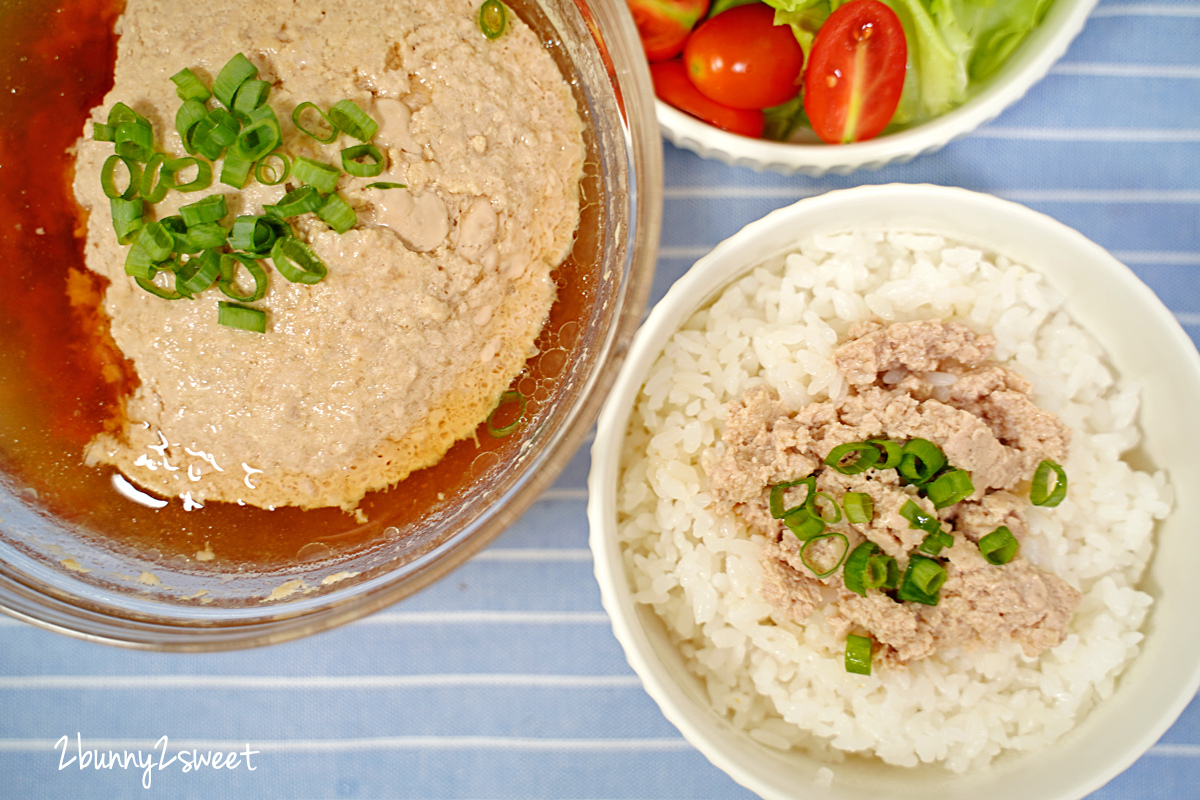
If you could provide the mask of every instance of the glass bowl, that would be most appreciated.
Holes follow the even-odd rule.
[[[529,0],[508,5],[536,31],[570,83],[585,123],[586,156],[581,223],[571,255],[554,274],[560,290],[534,357],[516,385],[531,402],[523,426],[502,440],[484,435],[458,442],[440,463],[364,500],[365,523],[337,509],[249,509],[223,503],[185,513],[177,507],[151,510],[114,492],[111,472],[83,467],[77,440],[48,422],[47,409],[66,396],[67,407],[98,402],[87,379],[73,372],[69,354],[40,346],[36,321],[0,322],[5,347],[0,362],[0,611],[59,632],[112,644],[151,649],[193,651],[244,647],[282,641],[330,628],[387,606],[446,575],[499,534],[550,485],[587,435],[641,315],[651,283],[661,216],[661,149],[640,42],[622,0]],[[6,73],[18,76],[1,100],[0,197],[15,224],[0,230],[0,257],[31,303],[62,304],[67,268],[83,259],[72,216],[42,210],[34,188],[51,207],[70,208],[70,145],[111,84],[115,3],[73,0],[63,5],[29,0],[10,10],[11,43],[2,57]],[[231,561],[207,558],[209,539],[236,537],[257,557]],[[15,167],[36,162],[28,173]]]

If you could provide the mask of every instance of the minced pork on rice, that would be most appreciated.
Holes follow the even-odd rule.
[[[1096,342],[1070,320],[1062,298],[1035,273],[1006,259],[926,234],[874,232],[813,238],[734,283],[709,307],[698,312],[673,336],[652,369],[635,406],[625,446],[618,496],[621,543],[636,601],[653,606],[707,690],[714,708],[766,746],[795,747],[836,759],[845,751],[867,754],[899,766],[938,761],[957,773],[985,763],[1005,749],[1030,750],[1044,746],[1068,730],[1097,702],[1110,695],[1119,674],[1137,653],[1152,597],[1136,588],[1151,553],[1154,521],[1168,514],[1172,496],[1164,475],[1135,471],[1121,456],[1137,446],[1138,387],[1119,382]],[[1080,590],[1083,596],[1064,642],[1032,659],[1012,640],[991,651],[945,651],[901,669],[876,668],[869,677],[844,670],[843,644],[822,621],[828,609],[817,609],[800,625],[760,598],[760,550],[766,540],[739,520],[713,512],[704,468],[719,452],[724,406],[757,383],[767,382],[794,411],[811,401],[845,397],[848,385],[833,364],[832,352],[852,323],[871,319],[889,322],[928,319],[959,322],[996,337],[995,359],[1030,379],[1038,406],[1058,415],[1073,432],[1068,460],[1069,493],[1057,508],[1028,508],[1029,534],[1022,543],[1021,556]]]

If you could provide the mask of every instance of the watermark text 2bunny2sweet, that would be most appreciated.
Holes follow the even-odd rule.
[[[174,768],[186,773],[203,769],[228,770],[246,769],[251,772],[257,769],[250,759],[261,751],[252,750],[248,742],[241,751],[187,749],[171,750],[168,735],[161,736],[149,751],[144,750],[85,748],[81,734],[77,732],[73,748],[69,736],[64,735],[55,742],[54,749],[61,750],[58,767],[59,771],[74,766],[81,770],[142,770],[142,787],[149,790],[154,772]]]

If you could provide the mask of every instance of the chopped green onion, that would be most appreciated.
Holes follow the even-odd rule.
[[[328,111],[328,118],[335,125],[350,136],[363,142],[367,142],[374,136],[378,129],[378,124],[355,103],[350,100],[346,99],[338,102]]]
[[[271,84],[265,81],[256,79],[250,79],[241,84],[237,91],[230,109],[235,115],[247,115],[265,104],[270,93]]]
[[[276,270],[289,281],[295,283],[314,284],[320,282],[327,274],[327,267],[309,246],[300,240],[290,236],[278,239],[272,247],[271,258]]]
[[[144,202],[139,198],[127,200],[117,198],[110,200],[110,207],[114,230],[119,243],[123,245],[130,244],[136,234],[144,224]]]
[[[877,469],[895,469],[899,464],[902,456],[903,448],[902,444],[890,439],[871,439],[866,442],[880,450],[880,460],[873,466]]]
[[[93,141],[100,142],[115,142],[115,127],[102,123],[93,123]]]
[[[871,675],[872,642],[871,638],[852,634],[848,634],[846,641],[844,659],[844,665],[846,672],[856,674]]]
[[[479,27],[484,36],[490,40],[498,39],[504,32],[506,27],[506,7],[498,0],[485,0],[480,9],[478,20]]]
[[[899,513],[909,522],[909,528],[924,530],[928,532],[936,532],[941,530],[941,521],[934,515],[927,512],[911,499],[902,506]]]
[[[317,215],[339,234],[343,234],[352,228],[357,222],[357,217],[353,208],[336,192],[328,196],[323,204],[317,211]]]
[[[292,115],[293,124],[299,130],[323,144],[330,144],[338,137],[339,127],[317,106],[311,102],[305,102],[296,106]],[[322,123],[330,129],[328,135],[322,136],[316,128],[311,130],[302,124],[301,119],[304,112],[311,109],[318,114]]]
[[[185,151],[190,154],[195,154],[193,139],[198,124],[205,120],[209,111],[202,101],[192,99],[185,101],[176,112],[176,129],[182,141]]]
[[[939,561],[913,553],[909,558],[908,566],[897,590],[897,598],[903,601],[909,601],[929,605],[937,605],[939,598],[939,592],[947,577],[946,569]]]
[[[873,517],[873,501],[870,495],[862,492],[846,492],[843,497],[842,504],[848,522],[856,524],[865,524],[870,522]]]
[[[1048,507],[1054,507],[1061,503],[1066,496],[1068,483],[1067,476],[1063,467],[1052,460],[1043,460],[1038,465],[1033,476],[1030,494],[1030,502],[1034,505]],[[1052,473],[1054,477],[1053,489],[1049,486]]]
[[[138,234],[135,241],[137,245],[141,247],[153,261],[160,262],[168,258],[174,249],[174,238],[170,230],[163,226],[161,222],[153,221],[146,224]]]
[[[186,193],[203,190],[211,185],[212,177],[212,168],[208,162],[188,155],[188,157],[170,160],[163,164],[162,170],[170,181],[170,187],[177,191]],[[196,167],[196,176],[192,181],[182,184],[176,182],[175,177],[181,172],[192,167]]]
[[[126,104],[119,102],[112,107],[107,118],[107,125],[115,129],[121,122],[140,121],[149,124],[145,117],[143,117]]]
[[[930,531],[924,538],[917,549],[921,552],[930,556],[938,556],[944,548],[953,546],[954,542],[954,538],[952,534],[944,530]]]
[[[793,481],[776,484],[770,487],[769,502],[769,510],[773,519],[782,519],[793,513],[805,508],[809,497],[816,493],[816,477],[812,475]],[[786,490],[801,485],[805,486],[807,491],[801,503],[791,508],[785,508],[784,503]]]
[[[405,184],[390,182],[374,182],[367,185],[366,188],[371,189],[384,190],[402,188],[407,188]]]
[[[192,100],[202,102],[207,101],[211,95],[210,91],[198,77],[189,68],[184,68],[169,79],[176,84],[178,97],[185,102]]]
[[[220,182],[239,190],[243,188],[255,164],[253,159],[249,159],[235,147],[226,151],[219,178]]]
[[[226,301],[218,301],[218,323],[225,326],[257,333],[266,333],[266,315],[263,310]]]
[[[169,289],[159,286],[153,282],[155,275],[162,270],[152,270],[149,277],[135,277],[135,282],[143,289],[161,298],[169,300],[174,300],[181,299],[186,296],[175,290]]]
[[[214,249],[205,249],[198,256],[194,256],[180,263],[180,269],[176,271],[176,291],[192,295],[201,293],[213,285],[220,273],[220,256]]]
[[[264,185],[278,185],[289,177],[291,169],[291,162],[289,158],[280,152],[276,151],[262,157],[259,161],[255,171],[255,179]],[[276,159],[282,164],[277,172],[267,159]]]
[[[184,222],[189,227],[203,223],[216,222],[224,218],[228,212],[226,199],[223,194],[212,194],[196,202],[181,206],[178,211]]]
[[[372,144],[362,144],[343,149],[341,152],[342,168],[349,174],[356,177],[373,177],[379,175],[384,169],[384,158],[378,147]],[[364,163],[364,159],[371,159]]]
[[[846,560],[849,550],[848,540],[844,534],[836,532],[831,532],[809,538],[801,547],[800,552],[801,562],[818,578],[824,578],[834,573],[842,564]],[[840,544],[837,556],[832,566],[815,564],[809,559],[809,550],[821,542],[836,542]],[[828,569],[819,569],[823,566],[828,566]]]
[[[511,433],[521,425],[527,409],[527,400],[520,391],[510,389],[501,394],[496,406],[486,420],[487,429],[490,435],[496,438],[501,438]],[[510,422],[501,426],[495,426],[495,416],[504,406],[515,401],[518,405],[517,416]]]
[[[219,290],[233,300],[241,302],[254,302],[261,299],[265,294],[268,286],[267,273],[257,260],[250,256],[239,253],[225,253],[220,255],[218,285]],[[238,294],[234,283],[239,265],[245,267],[255,282],[254,291],[248,294]]]
[[[999,526],[992,532],[980,538],[978,542],[978,547],[985,560],[994,565],[1008,564],[1017,554],[1019,549],[1019,542],[1006,526]]]
[[[292,177],[301,183],[309,185],[315,188],[323,194],[334,192],[340,174],[339,170],[332,165],[303,156],[299,156],[294,159],[292,167]]]
[[[152,258],[145,248],[139,245],[136,238],[126,254],[124,265],[125,273],[136,278],[152,279],[157,271],[158,260]]]
[[[187,227],[185,252],[198,252],[202,250],[220,247],[226,242],[228,231],[217,222],[207,222]]]
[[[870,541],[864,541],[854,548],[847,558],[843,571],[843,581],[846,589],[865,597],[867,588],[872,588],[870,570],[870,561],[872,556],[880,552],[878,545]]]
[[[250,123],[241,131],[231,152],[239,154],[251,162],[256,161],[269,153],[281,142],[282,136],[277,120],[273,118],[267,118]]]
[[[874,588],[889,589],[895,589],[899,581],[899,569],[896,559],[883,553],[872,554],[869,560],[870,585]]]
[[[810,492],[806,499],[805,508],[812,515],[818,517],[827,524],[834,524],[840,521],[842,517],[842,512],[836,501],[829,494],[822,492]],[[819,506],[824,506],[827,513],[823,513]],[[821,503],[823,498],[825,502]]]
[[[115,150],[117,154],[141,162],[148,160],[154,152],[153,141],[153,130],[149,122],[144,119],[122,121],[115,127],[114,138]]]
[[[211,160],[218,160],[227,148],[236,141],[242,123],[225,109],[217,108],[208,112],[207,117],[195,126],[191,143],[200,154]]]
[[[317,211],[323,204],[324,200],[316,187],[305,185],[289,192],[275,205],[267,205],[263,207],[266,213],[281,219],[285,219],[307,213]]]
[[[135,160],[121,155],[110,155],[101,167],[101,187],[105,195],[110,199],[130,200],[138,195],[141,173],[141,168]],[[127,171],[128,183],[123,192],[117,188],[115,177],[115,170],[118,165],[124,165]]]
[[[165,217],[159,220],[160,225],[172,234],[174,241],[174,247],[176,252],[187,252],[187,226],[182,217],[177,214]]]
[[[954,468],[944,471],[925,487],[926,496],[933,502],[936,508],[941,509],[957,503],[973,494],[974,488],[969,472],[958,468]]]
[[[946,457],[940,448],[928,440],[921,438],[914,438],[904,444],[901,459],[897,469],[908,482],[919,485],[923,484],[934,478],[946,463]]]
[[[228,239],[229,246],[234,249],[262,255],[268,254],[277,238],[291,234],[287,224],[278,218],[267,216],[244,215],[236,218]]]
[[[231,58],[221,69],[214,82],[213,93],[219,101],[228,109],[232,109],[234,97],[244,82],[258,77],[258,70],[241,52]]]
[[[817,536],[824,534],[827,524],[819,517],[809,513],[805,508],[801,507],[781,518],[787,528],[801,541],[807,541]]]
[[[161,202],[165,198],[169,188],[165,179],[162,168],[166,158],[163,153],[157,152],[147,161],[142,173],[140,184],[140,193],[147,202],[154,204]]]
[[[866,442],[851,442],[834,447],[828,454],[824,460],[825,465],[842,474],[849,475],[859,474],[876,464],[881,455],[878,449]],[[844,464],[851,456],[855,457],[851,460]]]

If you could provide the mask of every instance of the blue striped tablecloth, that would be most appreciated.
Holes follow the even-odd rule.
[[[88,644],[0,618],[0,798],[576,798],[744,798],[750,796],[689,746],[644,693],[611,633],[592,575],[585,515],[586,447],[536,506],[488,549],[444,581],[385,612],[324,635],[267,649],[202,656],[147,654]],[[857,183],[932,182],[988,192],[1029,205],[1075,227],[1130,265],[1163,299],[1194,339],[1200,334],[1200,1],[1102,1],[1063,61],[1030,94],[987,127],[933,155],[881,171],[820,179],[763,175],[706,161],[668,146],[665,155],[665,219],[655,298],[695,260],[744,224],[797,199]],[[1132,768],[1092,796],[1097,800],[1177,800],[1200,797],[1200,705],[1193,703],[1174,727]],[[158,770],[80,768],[79,750],[234,751],[240,754],[232,770],[176,762]]]

